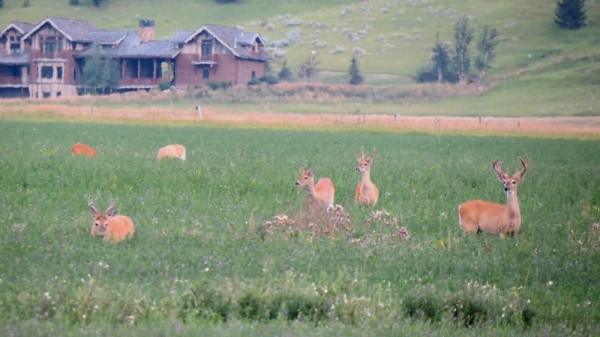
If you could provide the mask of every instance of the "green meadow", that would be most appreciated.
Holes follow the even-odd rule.
[[[6,121],[0,124],[0,335],[11,336],[138,336],[244,336],[253,335],[302,336],[429,335],[462,336],[592,336],[600,330],[600,173],[600,141],[345,132],[292,131]],[[520,169],[518,156],[530,158],[530,167],[518,193],[524,223],[516,236],[503,239],[485,234],[465,236],[458,224],[456,206],[473,198],[503,202],[503,191],[491,169],[491,162],[498,157],[511,172]],[[293,220],[302,221],[306,192],[293,186],[300,168],[309,165],[318,177],[329,176],[336,185],[336,202],[344,207],[347,228],[327,234],[317,230],[323,217],[315,220],[313,226],[287,226]],[[133,238],[115,245],[90,236],[91,216],[86,203],[90,196],[102,210],[114,199],[120,212],[133,218],[137,230]],[[373,209],[354,206],[353,191],[358,180],[355,157],[361,147],[378,149],[370,175],[381,191],[379,202]],[[187,161],[155,160],[156,149],[168,143],[181,143],[187,147]],[[96,147],[99,154],[94,158],[72,157],[69,147],[79,141]],[[290,222],[273,225],[275,216],[287,215]],[[401,228],[411,239],[398,235]]]

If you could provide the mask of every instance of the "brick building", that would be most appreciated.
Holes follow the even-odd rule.
[[[56,17],[47,17],[38,24],[13,21],[0,33],[0,97],[24,97],[39,98],[77,95],[85,91],[82,74],[85,61],[96,53],[113,60],[118,69],[119,79],[117,91],[146,90],[157,87],[163,82],[168,82],[177,89],[203,85],[210,81],[226,81],[234,85],[245,84],[253,78],[264,76],[271,58],[264,50],[265,40],[256,32],[246,32],[239,28],[216,25],[205,25],[194,31],[176,31],[169,40],[155,40],[154,35],[154,21],[140,19],[138,31],[102,30],[86,20],[71,19]]]

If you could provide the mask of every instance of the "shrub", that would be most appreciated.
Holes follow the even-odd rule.
[[[170,89],[171,87],[171,82],[169,81],[164,81],[159,84],[159,89],[160,91],[164,91]]]
[[[226,321],[229,313],[231,310],[231,301],[222,294],[212,289],[210,289],[204,284],[198,284],[189,289],[183,296],[183,301],[179,313],[179,317],[184,321],[189,317],[208,319],[212,321]]]
[[[213,90],[224,89],[230,88],[232,85],[233,84],[229,81],[208,81],[207,80],[206,85]]]
[[[435,299],[428,295],[422,296],[419,295],[406,299],[403,304],[404,313],[409,317],[414,319],[427,320],[434,322],[440,319],[442,310],[440,304]]]
[[[271,85],[277,84],[279,82],[279,78],[277,76],[269,74],[266,75],[259,78],[259,81]]]

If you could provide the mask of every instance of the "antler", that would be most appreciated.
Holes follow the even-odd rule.
[[[371,153],[370,158],[373,159],[376,153],[376,149],[374,147]]]
[[[88,197],[88,207],[94,216],[95,215],[99,213],[99,212],[92,199],[91,197],[92,196]]]
[[[505,175],[502,171],[502,162],[499,161],[499,159],[495,159],[492,165],[492,167],[493,169],[497,175],[498,179],[502,182],[505,176]]]
[[[105,212],[105,215],[113,217],[111,216],[113,216],[117,214],[118,212],[116,208],[116,205],[114,200],[113,200]]]
[[[519,179],[522,179],[524,176],[527,170],[529,164],[529,160],[527,158],[524,160],[521,158],[519,158],[520,161],[523,167],[524,168],[520,171],[515,173],[515,175],[519,177]]]
[[[365,156],[364,151],[364,146],[361,146],[359,156],[356,157],[357,162],[359,162],[360,163],[363,159],[364,161]]]

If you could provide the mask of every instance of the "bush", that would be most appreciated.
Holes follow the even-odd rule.
[[[268,74],[259,78],[259,81],[271,85],[277,84],[279,82],[279,78],[277,76]]]
[[[206,85],[213,90],[224,89],[230,88],[232,85],[233,84],[229,81],[208,81],[207,80]]]
[[[160,91],[164,91],[170,89],[171,87],[171,82],[169,81],[164,81],[159,84],[159,89]]]
[[[247,83],[248,87],[249,86],[259,85],[261,82],[258,78],[254,77],[255,78],[251,78]]]
[[[441,307],[435,299],[429,296],[415,296],[405,300],[403,305],[405,314],[409,317],[414,319],[427,320],[431,322],[439,321],[441,314]]]
[[[208,289],[206,285],[200,284],[191,288],[183,297],[183,303],[181,306],[179,314],[180,318],[185,321],[189,317],[208,319],[214,321],[226,321],[229,313],[231,310],[231,302],[222,294],[212,289]]]

